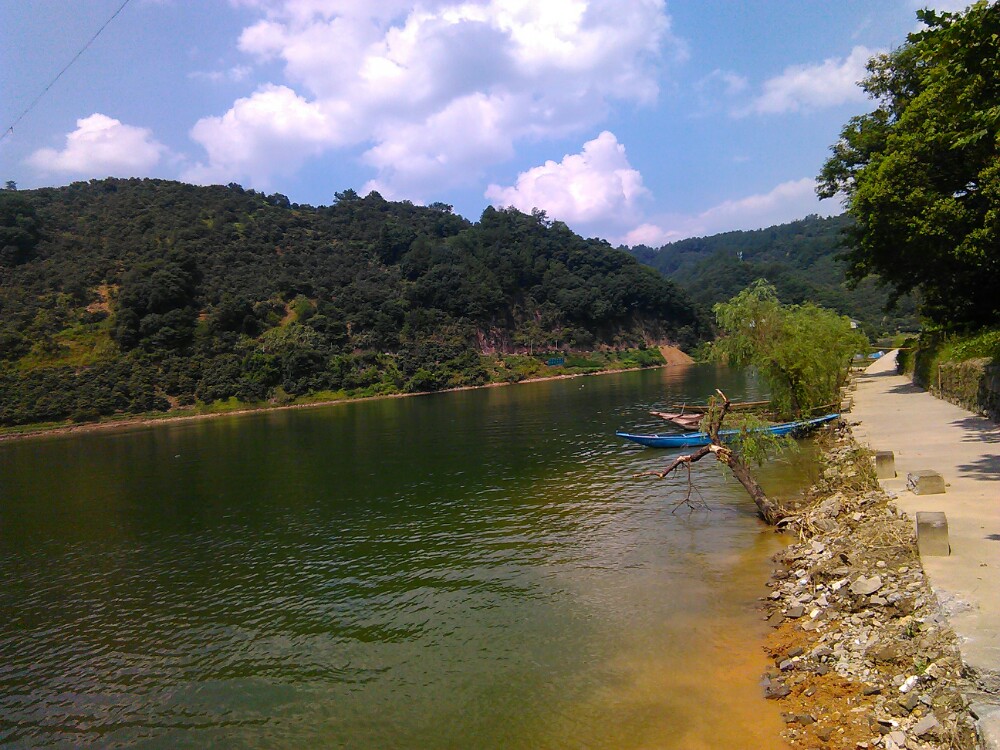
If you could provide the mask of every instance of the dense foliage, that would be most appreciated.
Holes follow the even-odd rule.
[[[670,243],[656,250],[641,245],[629,251],[642,262],[652,266],[687,290],[694,301],[708,307],[731,298],[758,278],[767,278],[782,299],[796,304],[810,301],[856,319],[871,333],[915,327],[915,303],[908,296],[887,312],[888,292],[869,277],[856,285],[849,284],[846,277],[846,262],[840,257],[844,250],[845,233],[853,224],[848,216],[825,218],[811,216],[798,221],[754,231],[734,231],[708,237],[693,238]]]
[[[761,280],[741,292],[728,302],[717,304],[714,309],[722,336],[713,344],[717,354],[735,366],[754,366],[764,377],[770,387],[772,408],[784,416],[800,416],[818,408],[837,403],[854,354],[867,351],[868,341],[860,331],[852,328],[849,319],[810,303],[782,306],[772,286]]]
[[[849,272],[857,278],[875,272],[901,293],[919,289],[925,302],[923,311],[937,323],[988,324],[1000,319],[1000,176],[1000,3],[979,1],[963,13],[940,13],[925,9],[917,14],[927,28],[910,35],[902,47],[871,59],[863,87],[878,102],[875,111],[849,120],[819,178],[819,193],[825,197],[841,193],[856,224]]]
[[[346,191],[329,207],[296,206],[279,194],[267,196],[235,185],[200,187],[165,181],[109,179],[51,189],[0,192],[0,423],[6,425],[158,410],[197,403],[282,401],[325,394],[419,391],[516,378],[536,367],[516,360],[519,355],[642,346],[667,340],[689,346],[706,337],[710,328],[683,292],[655,272],[599,240],[585,240],[543,215],[488,208],[474,225],[441,204],[424,207]],[[643,355],[627,355],[620,363],[645,363]]]

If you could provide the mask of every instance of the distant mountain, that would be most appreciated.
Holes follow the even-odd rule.
[[[585,240],[542,214],[487,208],[477,224],[455,215],[443,203],[424,207],[345,191],[327,208],[293,204],[281,194],[265,195],[236,185],[201,187],[159,180],[109,179],[29,191],[0,190],[0,425],[144,412],[199,402],[284,400],[319,393],[416,391],[487,382],[484,356],[553,349],[582,350],[673,342],[688,346],[711,335],[705,316],[676,285],[601,240]]]
[[[916,325],[915,302],[910,298],[901,300],[896,310],[884,312],[890,294],[871,280],[865,280],[855,289],[849,289],[845,281],[845,265],[837,256],[843,251],[844,233],[852,221],[845,215],[828,218],[810,216],[798,221],[759,230],[729,232],[707,237],[693,238],[667,244],[658,249],[638,246],[628,250],[640,261],[658,270],[686,290],[696,302],[708,306],[729,299],[755,280],[762,277],[774,284],[782,301],[788,303],[814,302],[860,321],[871,334]]]

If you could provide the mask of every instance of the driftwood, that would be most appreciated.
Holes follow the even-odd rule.
[[[731,406],[731,402],[721,390],[716,390],[722,400],[722,407],[710,422],[707,431],[711,442],[691,454],[678,456],[671,464],[661,471],[648,471],[637,476],[650,475],[663,479],[683,465],[688,471],[688,479],[689,483],[687,497],[679,503],[693,507],[690,501],[691,489],[690,466],[708,455],[714,455],[717,460],[726,464],[753,499],[761,518],[770,525],[775,525],[788,514],[780,506],[769,499],[754,477],[748,466],[736,452],[722,445],[718,434],[723,421]]]

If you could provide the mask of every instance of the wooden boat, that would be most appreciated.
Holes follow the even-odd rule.
[[[754,401],[750,402],[731,402],[729,409],[731,411],[737,411],[759,409],[770,405],[770,401]],[[708,411],[709,406],[705,404],[681,404],[672,407],[677,410],[682,414],[704,414]],[[650,413],[659,416],[673,412],[654,412]]]
[[[668,412],[650,411],[652,415],[659,417],[672,423],[682,428],[690,430],[692,428],[698,426],[704,415],[696,413]]]
[[[615,435],[648,447],[665,448],[677,448],[703,446],[709,444],[710,440],[706,432],[694,432],[679,434],[661,434],[641,435],[618,431]],[[777,436],[783,436],[804,431],[838,418],[840,414],[834,413],[811,419],[785,423],[761,428],[759,431],[764,431]],[[739,434],[740,430],[722,430],[719,434],[721,440],[726,441]]]

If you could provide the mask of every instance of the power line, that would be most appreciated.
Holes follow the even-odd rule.
[[[14,128],[38,103],[44,96],[61,77],[93,43],[111,22],[121,13],[132,0],[125,0],[113,14],[45,87],[28,106],[0,136],[0,142],[13,132]]]

